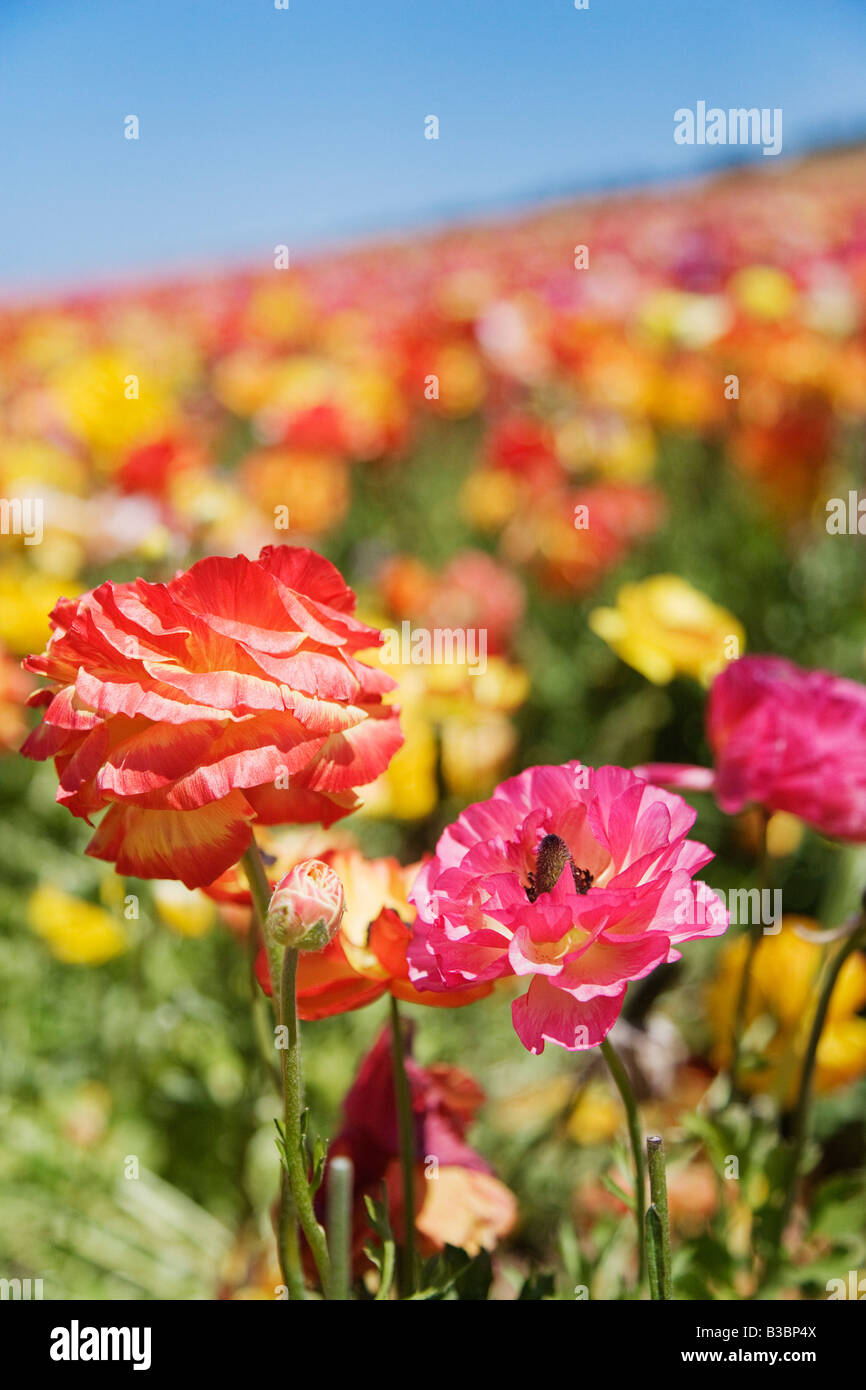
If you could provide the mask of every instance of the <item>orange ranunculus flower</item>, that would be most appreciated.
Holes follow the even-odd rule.
[[[328,825],[358,806],[354,790],[379,776],[402,741],[396,709],[381,698],[395,684],[388,675],[358,660],[357,653],[377,644],[380,635],[353,617],[355,597],[333,565],[307,548],[267,545],[255,562],[242,556],[205,558],[167,584],[106,582],[75,601],[60,599],[51,616],[53,632],[44,655],[29,658],[24,665],[53,683],[31,698],[47,710],[21,751],[34,759],[54,758],[60,781],[56,800],[84,819],[106,812],[86,852],[115,863],[118,873],[181,880],[190,888],[207,885],[240,859],[250,843],[253,825],[320,821]]]
[[[327,454],[280,448],[259,448],[246,456],[240,467],[240,476],[244,493],[252,498],[271,519],[279,515],[279,508],[286,508],[292,529],[296,532],[317,533],[337,527],[344,519],[351,497],[348,463],[339,457]]]
[[[665,513],[664,496],[653,486],[615,485],[603,482],[578,489],[551,488],[528,500],[522,510],[512,518],[503,536],[503,554],[511,563],[533,566],[546,588],[554,592],[586,592],[623,560],[633,546],[656,531]]]
[[[324,950],[301,955],[298,963],[297,992],[299,1018],[306,1022],[361,1008],[389,992],[406,1002],[443,1007],[463,1006],[489,994],[493,986],[483,985],[468,991],[420,994],[409,980],[406,951],[416,913],[406,899],[420,865],[401,866],[395,858],[366,859],[354,846],[318,850],[316,857],[332,868],[344,886],[345,910],[338,933]],[[208,895],[225,904],[251,906],[251,897],[243,876],[233,869],[207,888]],[[280,858],[267,866],[269,879],[275,884],[300,855]],[[265,993],[272,993],[266,954],[262,946],[256,964],[256,973]]]

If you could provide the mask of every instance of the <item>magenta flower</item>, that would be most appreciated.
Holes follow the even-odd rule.
[[[526,1049],[540,1054],[547,1040],[574,1051],[599,1045],[619,1016],[628,981],[642,978],[660,963],[679,959],[678,943],[696,937],[722,934],[728,915],[716,894],[691,877],[714,856],[704,845],[686,838],[697,813],[679,798],[616,766],[592,770],[573,761],[565,765],[533,767],[500,785],[490,800],[470,806],[440,837],[435,856],[423,866],[409,895],[419,913],[409,951],[410,975],[418,990],[455,990],[514,975],[528,977],[529,989],[511,1005],[514,1026]]]
[[[722,810],[731,815],[753,802],[770,811],[791,811],[825,835],[851,841],[866,841],[866,686],[821,670],[806,670],[783,658],[755,655],[733,662],[713,681],[707,707],[707,734],[714,756],[715,770],[672,764],[653,764],[635,770],[638,774],[669,786],[712,791]]]

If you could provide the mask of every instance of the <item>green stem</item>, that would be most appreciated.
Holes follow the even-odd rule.
[[[755,956],[760,938],[760,925],[751,924],[749,928],[749,940],[738,992],[734,1017],[730,1082],[730,1100],[736,1099],[740,1094],[740,1084],[739,1080],[742,1040],[745,1029],[750,988]]]
[[[412,1106],[405,1060],[404,1038],[397,999],[390,995],[390,1014],[392,1058],[395,1098],[398,1122],[403,1195],[403,1242],[401,1248],[401,1283],[403,1297],[409,1297],[415,1290],[415,1204],[414,1185],[415,1139]]]
[[[657,1251],[656,1267],[652,1286],[657,1290],[656,1297],[661,1300],[672,1300],[671,1255],[670,1230],[663,1142],[661,1136],[651,1135],[646,1140],[650,1188],[650,1201],[658,1219],[659,1247]]]
[[[274,1000],[276,1001],[279,987],[281,962],[279,946],[269,940],[264,931],[264,925],[272,893],[271,886],[266,874],[257,843],[253,838],[241,861],[250,887],[255,919],[258,926],[267,954]],[[251,945],[253,964],[255,960],[254,947]]]
[[[254,838],[242,859],[252,898],[253,916],[248,935],[250,975],[255,1033],[267,1068],[278,1089],[282,1092],[281,1068],[276,1065],[273,1056],[273,1034],[264,1018],[262,1004],[264,1000],[255,975],[255,965],[260,940],[265,943],[264,923],[271,895],[271,888]],[[307,1298],[298,1235],[297,1216],[287,1174],[282,1171],[278,1217],[277,1244],[280,1267],[291,1300],[302,1301]],[[275,984],[279,979],[278,965],[269,952],[269,967],[271,974],[274,1004],[278,1004],[278,992]]]
[[[761,910],[764,889],[769,887],[769,856],[767,842],[768,813],[762,810],[761,843],[758,862],[759,921],[749,924],[749,942],[739,986],[735,1009],[733,1031],[730,1082],[730,1101],[740,1096],[739,1076],[741,1057],[742,1041],[748,1015],[748,1006],[751,982],[756,953],[762,935]]]
[[[866,943],[866,913],[860,918],[847,940],[835,955],[827,968],[805,1053],[793,1125],[792,1144],[784,1199],[776,1229],[776,1247],[765,1269],[762,1285],[774,1274],[781,1260],[781,1243],[793,1210],[799,1183],[799,1170],[808,1133],[808,1126],[817,1053],[833,992],[844,964],[853,953]]]
[[[273,1034],[273,1014],[270,1001],[260,988],[255,969],[261,936],[261,932],[257,928],[259,920],[257,911],[254,906],[253,915],[248,933],[248,958],[252,1013],[254,1033],[261,1058],[277,1090],[281,1093],[281,1079],[279,1067],[274,1056]]]
[[[638,1286],[642,1288],[646,1271],[645,1226],[646,1195],[645,1190],[645,1167],[637,1103],[626,1070],[607,1036],[599,1046],[624,1104],[636,1171],[635,1208],[638,1236]]]
[[[279,1023],[286,1031],[287,1046],[281,1049],[284,1108],[285,1160],[296,1212],[319,1272],[323,1293],[326,1299],[331,1297],[331,1269],[327,1242],[324,1230],[316,1218],[308,1176],[301,1123],[303,1103],[299,1033],[296,998],[298,951],[288,946],[284,948],[279,993]]]
[[[289,1294],[290,1301],[306,1301],[306,1291],[300,1247],[297,1216],[287,1173],[283,1168],[281,1176],[277,1239],[280,1265]]]
[[[328,1208],[327,1230],[332,1262],[331,1296],[333,1300],[346,1301],[351,1298],[352,1203],[353,1167],[351,1159],[345,1156],[337,1156],[332,1159],[328,1172]]]
[[[394,1243],[389,1240],[384,1243],[382,1270],[379,1288],[375,1295],[375,1301],[385,1301],[389,1300],[394,1271]]]

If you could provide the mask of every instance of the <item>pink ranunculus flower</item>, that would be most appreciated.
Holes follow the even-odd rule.
[[[680,797],[650,785],[630,771],[616,767],[586,768],[576,761],[559,766],[535,766],[501,784],[490,800],[470,806],[440,837],[435,856],[423,866],[409,895],[419,913],[409,951],[410,977],[419,990],[452,990],[510,976],[527,977],[529,989],[511,1005],[514,1027],[527,1050],[540,1054],[547,1040],[571,1050],[589,1049],[602,1041],[618,1017],[628,982],[645,977],[657,964],[678,959],[680,941],[723,933],[728,915],[718,896],[692,876],[714,856],[704,845],[686,838],[697,814]]]
[[[712,791],[723,812],[732,814],[755,802],[769,811],[790,811],[825,835],[849,841],[866,841],[866,686],[821,670],[808,670],[780,657],[756,655],[734,661],[714,680],[708,700],[706,722],[716,770],[673,764],[654,764],[635,769],[638,774],[668,786]]]

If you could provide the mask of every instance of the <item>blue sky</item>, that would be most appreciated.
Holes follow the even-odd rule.
[[[783,108],[785,154],[834,138],[866,135],[866,2],[851,0],[589,0],[589,10],[575,11],[574,0],[291,0],[288,12],[265,0],[0,0],[0,289],[83,285],[158,270],[206,270],[218,264],[270,262],[276,242],[299,253],[377,233],[516,206],[535,198],[654,176],[669,178],[721,165],[731,149],[674,144],[673,111],[703,99],[710,105]],[[131,113],[140,117],[140,141],[124,140],[123,121]],[[439,117],[440,140],[424,140],[424,117]]]

